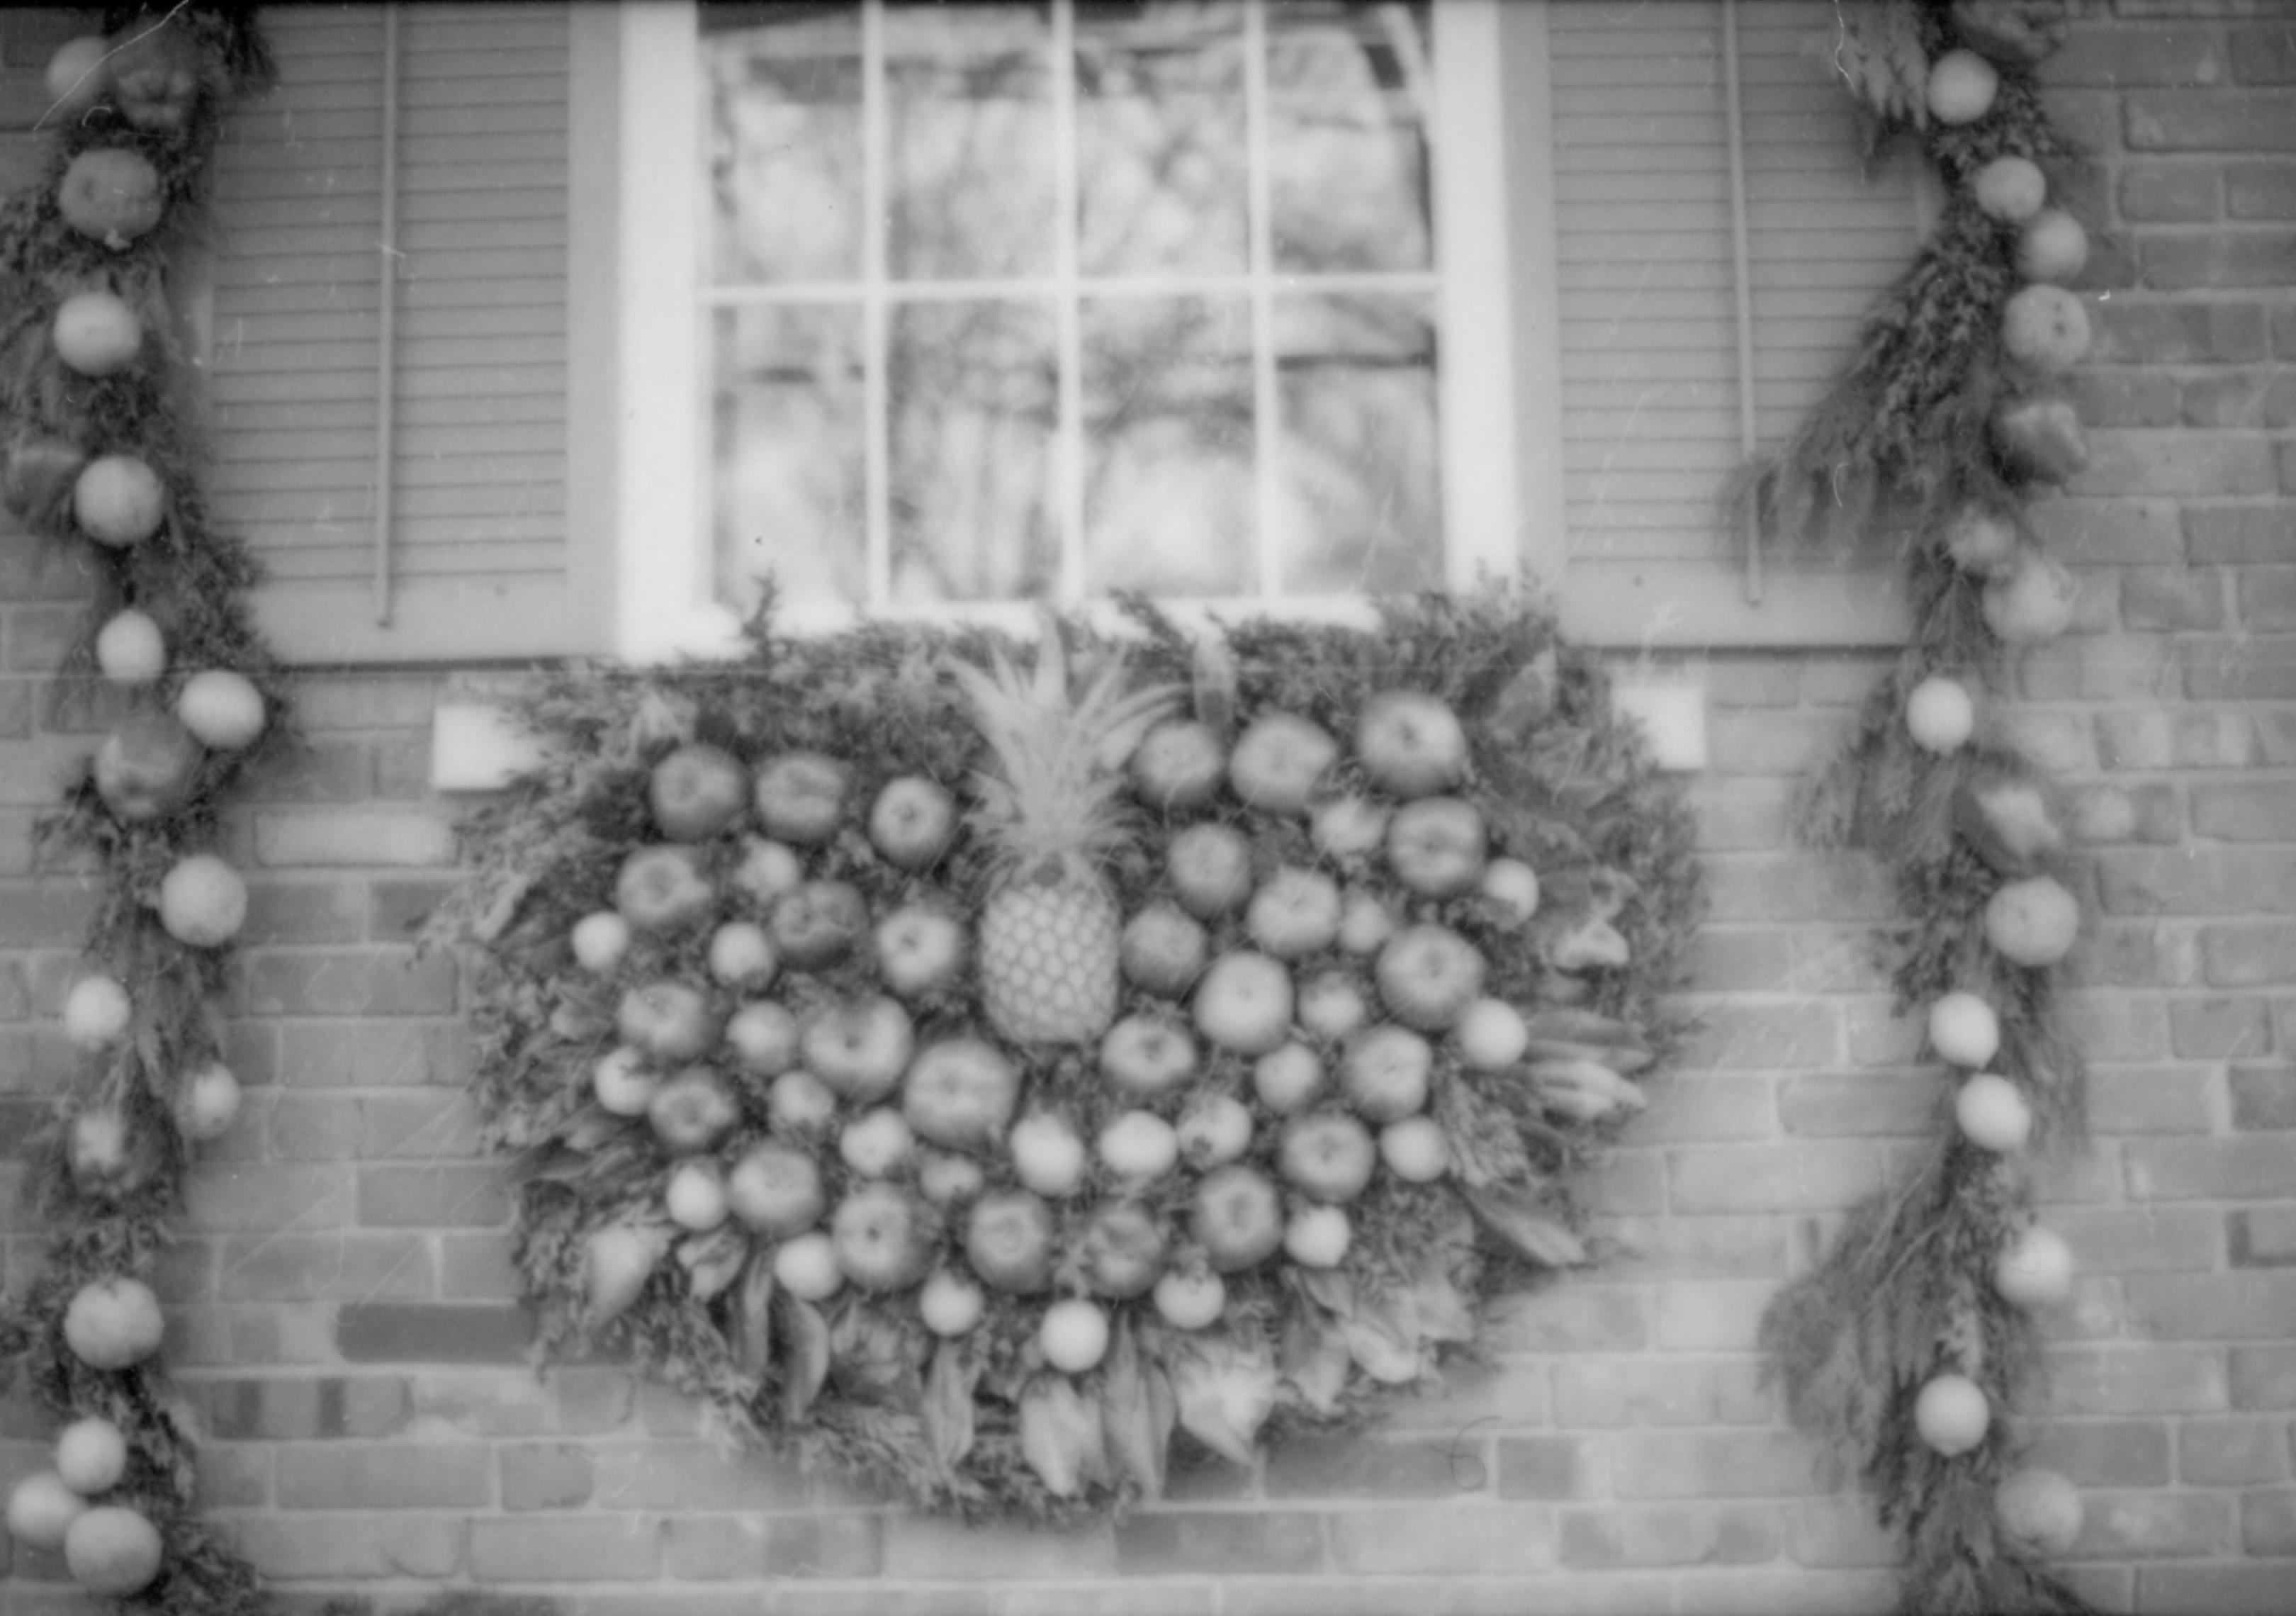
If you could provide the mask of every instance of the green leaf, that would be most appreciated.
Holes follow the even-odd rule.
[[[675,1249],[676,1259],[686,1273],[689,1292],[695,1300],[706,1303],[725,1292],[742,1274],[750,1256],[750,1242],[731,1221],[709,1233],[693,1235],[679,1242]]]
[[[975,1435],[975,1389],[980,1377],[980,1357],[958,1341],[942,1341],[934,1351],[927,1375],[922,1417],[928,1447],[943,1472],[953,1472],[972,1449]]]
[[[783,1348],[783,1374],[785,1415],[789,1424],[801,1424],[826,1381],[832,1358],[829,1325],[818,1308],[809,1302],[783,1292],[779,1298],[782,1343]]]
[[[1526,1195],[1501,1185],[1464,1189],[1464,1195],[1483,1226],[1526,1259],[1545,1267],[1562,1267],[1582,1265],[1589,1259],[1585,1247],[1575,1234],[1541,1211]]]
[[[1033,1378],[1020,1399],[1020,1423],[1023,1456],[1054,1497],[1064,1498],[1078,1497],[1090,1481],[1107,1482],[1108,1470],[1099,1403],[1083,1399],[1071,1377],[1049,1372]]]
[[[739,1372],[750,1381],[761,1381],[771,1365],[773,1349],[771,1305],[775,1287],[769,1248],[760,1244],[750,1253],[731,1309],[730,1343]]]
[[[1144,1497],[1153,1501],[1163,1495],[1168,1440],[1177,1414],[1170,1386],[1161,1368],[1139,1349],[1129,1317],[1120,1315],[1102,1378],[1102,1412],[1108,1451],[1116,1477],[1136,1480]]]
[[[1253,1462],[1257,1432],[1273,1410],[1277,1377],[1265,1346],[1257,1342],[1247,1348],[1218,1337],[1193,1341],[1174,1354],[1169,1366],[1179,1423],[1208,1448],[1243,1467]]]
[[[1279,1349],[1279,1369],[1283,1380],[1294,1387],[1309,1407],[1324,1415],[1335,1413],[1352,1361],[1342,1323],[1311,1303],[1304,1303],[1286,1317]]]

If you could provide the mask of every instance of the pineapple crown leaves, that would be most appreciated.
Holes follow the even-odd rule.
[[[1048,856],[1070,860],[1103,853],[1122,841],[1122,827],[1117,802],[1123,764],[1152,726],[1173,710],[1181,693],[1177,686],[1160,685],[1128,691],[1125,658],[1111,655],[1072,700],[1067,655],[1056,622],[1046,620],[1031,674],[1024,677],[1001,647],[991,647],[988,669],[957,661],[951,668],[994,760],[995,769],[977,771],[980,826],[1005,869]]]

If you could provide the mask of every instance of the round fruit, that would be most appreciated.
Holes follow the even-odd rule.
[[[1392,691],[1376,693],[1365,703],[1358,716],[1355,740],[1357,757],[1372,779],[1397,796],[1409,800],[1451,789],[1465,775],[1469,750],[1464,730],[1453,710],[1439,698],[1423,693]]]
[[[1119,1300],[1131,1299],[1146,1292],[1163,1271],[1168,1249],[1166,1236],[1157,1219],[1143,1207],[1133,1202],[1111,1202],[1095,1208],[1086,1222],[1081,1242],[1082,1267],[1087,1287],[1095,1294]]]
[[[1479,884],[1487,912],[1495,923],[1511,931],[1527,924],[1538,913],[1542,893],[1537,873],[1529,863],[1512,857],[1495,858],[1487,865]]]
[[[610,974],[625,956],[631,940],[631,929],[619,913],[601,910],[587,915],[576,923],[570,935],[570,946],[578,964],[595,974]]]
[[[1280,868],[1251,895],[1246,912],[1246,931],[1254,943],[1273,956],[1290,960],[1329,948],[1337,937],[1342,912],[1341,894],[1336,882],[1319,871],[1290,866]]]
[[[699,1157],[684,1161],[671,1175],[665,1189],[665,1207],[672,1221],[691,1232],[704,1233],[722,1226],[732,1213],[724,1172],[715,1161]]]
[[[91,1593],[101,1597],[123,1598],[144,1590],[157,1578],[164,1555],[164,1543],[157,1528],[141,1512],[122,1506],[93,1507],[70,1524],[63,1545],[67,1566],[74,1579]]]
[[[74,984],[66,997],[62,1020],[67,1040],[77,1049],[96,1052],[111,1045],[126,1032],[133,1010],[126,989],[112,978],[99,975],[84,978]]]
[[[1253,1089],[1262,1104],[1277,1114],[1288,1114],[1302,1108],[1322,1092],[1326,1070],[1322,1057],[1310,1046],[1292,1040],[1256,1059],[1253,1067]]]
[[[718,1147],[742,1118],[740,1102],[727,1081],[709,1066],[689,1066],[659,1086],[649,1098],[646,1113],[650,1126],[663,1147],[674,1154],[706,1153]]]
[[[87,455],[76,443],[53,436],[22,437],[7,445],[0,458],[0,504],[31,525],[44,528],[57,524]]]
[[[965,961],[969,939],[964,927],[953,915],[924,904],[909,904],[882,918],[873,935],[879,973],[889,990],[905,998],[916,998],[955,981]]]
[[[2087,234],[2075,217],[2061,209],[2044,209],[2027,225],[2016,247],[2015,267],[2020,276],[2030,283],[2062,284],[2075,279],[2086,266],[2088,250]]]
[[[1281,1133],[1277,1165],[1283,1178],[1316,1201],[1332,1203],[1346,1202],[1361,1194],[1371,1180],[1377,1159],[1376,1144],[1362,1123],[1343,1112],[1322,1111],[1290,1120]]]
[[[2030,1554],[2054,1557],[2067,1553],[2079,1538],[2085,1513],[2080,1494],[2072,1482],[2056,1472],[2030,1466],[2013,1472],[2000,1484],[1995,1497],[1995,1517],[2004,1537],[2014,1546]]]
[[[242,1091],[234,1073],[220,1062],[210,1061],[187,1073],[179,1082],[173,1109],[175,1125],[186,1140],[196,1143],[216,1139],[228,1129],[239,1109]]]
[[[1318,973],[1300,987],[1295,1006],[1298,1021],[1308,1032],[1322,1038],[1340,1040],[1359,1029],[1368,1018],[1369,1009],[1351,974],[1335,970]]]
[[[1390,815],[1389,808],[1363,797],[1351,794],[1336,797],[1317,806],[1310,819],[1310,838],[1317,849],[1329,857],[1342,859],[1361,858],[1376,850],[1384,841]]]
[[[1983,591],[1980,605],[1985,622],[2004,643],[2017,645],[2038,644],[2057,638],[2070,626],[2079,589],[2071,573],[2060,563],[2035,549],[2023,548],[2004,573],[1994,578]]]
[[[157,225],[165,211],[159,173],[144,156],[123,147],[94,146],[81,152],[71,162],[57,189],[58,209],[71,228],[118,251]]]
[[[2073,1257],[2068,1243],[2052,1229],[2036,1225],[2027,1228],[2001,1250],[1994,1265],[1995,1291],[2013,1305],[2029,1308],[2057,1305],[2070,1297],[2074,1269]]]
[[[1253,888],[1250,842],[1232,826],[1206,821],[1188,827],[1171,839],[1166,852],[1167,869],[1182,906],[1201,920],[1213,921],[1242,906]]]
[[[70,1525],[88,1509],[87,1500],[52,1470],[34,1473],[19,1483],[9,1495],[5,1520],[10,1535],[27,1548],[53,1552],[62,1547]]]
[[[1960,508],[1941,535],[1947,554],[1958,570],[1988,579],[2004,571],[2013,562],[2018,551],[2018,530],[2009,517],[1983,504],[1972,504]]]
[[[1965,686],[1955,680],[1942,676],[1931,676],[1920,681],[1907,694],[1905,710],[1906,727],[1917,745],[1933,753],[1945,756],[1956,751],[1970,739],[1975,726],[1975,705]]]
[[[1423,1031],[1447,1031],[1483,992],[1486,964],[1472,946],[1456,933],[1438,924],[1420,923],[1404,929],[1381,948],[1374,974],[1382,1001],[1398,1021]]]
[[[98,750],[93,772],[97,791],[116,818],[127,823],[145,823],[173,811],[188,795],[202,757],[201,744],[185,726],[165,714],[140,710],[126,717]]]
[[[1340,947],[1348,954],[1364,957],[1376,953],[1395,932],[1398,923],[1395,915],[1383,898],[1374,892],[1361,890],[1349,891],[1345,901],[1339,939]]]
[[[2048,876],[2035,876],[2005,884],[1988,900],[1983,922],[1989,944],[2006,959],[2027,967],[2044,967],[2062,960],[2071,949],[2078,934],[2080,915],[2078,901],[2062,884]]]
[[[1193,1170],[1202,1172],[1240,1158],[1249,1148],[1253,1130],[1250,1109],[1232,1095],[1218,1093],[1200,1094],[1183,1112],[1176,1129],[1180,1155]]]
[[[622,1041],[662,1062],[685,1062],[701,1058],[717,1041],[723,1029],[702,992],[681,981],[666,978],[635,987],[624,993],[617,1010],[617,1029]]]
[[[897,867],[913,872],[925,870],[939,860],[953,841],[961,817],[956,800],[947,789],[928,777],[912,775],[895,778],[882,788],[873,805],[868,822],[868,836],[882,856]]]
[[[769,906],[783,895],[796,889],[805,880],[803,865],[798,854],[785,844],[753,835],[743,840],[743,855],[730,878],[736,888],[761,906]]]
[[[1464,799],[1448,796],[1422,798],[1401,808],[1390,822],[1385,846],[1388,861],[1403,884],[1420,896],[1439,898],[1453,897],[1474,890],[1486,871],[1488,832],[1481,813]]]
[[[839,1153],[848,1169],[861,1178],[883,1178],[909,1159],[915,1147],[915,1136],[899,1112],[881,1105],[846,1125],[839,1137]]]
[[[173,135],[184,131],[198,102],[205,64],[202,50],[189,29],[173,25],[170,15],[116,34],[109,64],[113,103],[134,127],[156,135]]]
[[[1228,759],[1228,777],[1236,795],[1251,807],[1276,815],[1304,815],[1324,772],[1339,759],[1340,746],[1326,731],[1308,718],[1287,712],[1273,712],[1256,719],[1238,740]]]
[[[986,1284],[1005,1294],[1029,1294],[1042,1292],[1050,1285],[1055,1227],[1049,1207],[1037,1195],[1018,1190],[985,1196],[975,1203],[967,1220],[964,1243],[967,1260]]]
[[[1341,1060],[1339,1071],[1341,1092],[1362,1116],[1374,1123],[1392,1122],[1422,1111],[1427,1101],[1433,1064],[1433,1051],[1423,1038],[1407,1029],[1390,1024],[1374,1028],[1350,1042]]]
[[[1003,1136],[1010,1122],[1020,1095],[1020,1071],[998,1047],[981,1038],[966,1036],[941,1039],[927,1046],[909,1065],[902,1087],[903,1112],[918,1136],[955,1149],[986,1149]]]
[[[1521,1013],[1505,1000],[1484,997],[1469,1005],[1452,1030],[1451,1042],[1462,1062],[1473,1070],[1503,1071],[1520,1061],[1529,1047],[1530,1032]]]
[[[1174,719],[1155,725],[1133,752],[1128,765],[1135,793],[1149,807],[1168,811],[1201,808],[1214,800],[1226,775],[1226,752],[1218,734],[1201,722]]]
[[[848,883],[835,881],[809,881],[777,898],[767,914],[767,934],[782,960],[795,969],[811,971],[834,963],[845,956],[871,931],[867,905],[858,890]]]
[[[165,1330],[157,1298],[147,1285],[129,1277],[89,1282],[76,1292],[67,1308],[62,1328],[67,1344],[77,1358],[93,1368],[110,1371],[123,1370],[143,1361],[157,1350]]]
[[[1134,1110],[1119,1114],[1103,1128],[1096,1139],[1099,1157],[1118,1177],[1136,1182],[1144,1182],[1163,1177],[1177,1163],[1178,1141],[1173,1126],[1151,1112]]]
[[[986,1295],[980,1286],[948,1269],[938,1269],[923,1283],[919,1291],[919,1309],[925,1325],[935,1334],[947,1339],[964,1335],[976,1327],[986,1311]]]
[[[749,776],[741,763],[723,748],[691,742],[676,748],[655,764],[649,775],[648,801],[655,822],[664,837],[676,843],[706,841],[731,826],[742,812],[749,792]]]
[[[131,1135],[126,1114],[116,1105],[100,1105],[74,1118],[69,1134],[68,1167],[74,1184],[85,1195],[113,1199],[130,1193],[148,1180],[151,1164],[148,1135]]]
[[[2011,155],[1992,160],[1979,170],[1972,182],[1972,191],[1980,211],[2002,223],[2021,225],[2038,216],[2046,196],[2046,181],[2039,168],[2027,158]]]
[[[125,301],[109,291],[91,291],[74,294],[61,304],[52,325],[52,340],[58,356],[67,366],[85,376],[98,378],[115,374],[135,363],[143,338],[142,321]]]
[[[922,1277],[932,1256],[933,1243],[924,1212],[907,1194],[890,1185],[872,1182],[853,1192],[840,1204],[833,1217],[831,1234],[840,1271],[865,1290],[880,1292],[906,1288]]]
[[[1026,1187],[1038,1194],[1059,1197],[1073,1194],[1082,1181],[1087,1163],[1086,1147],[1070,1122],[1056,1112],[1034,1112],[1013,1127],[1007,1141],[1016,1176]]]
[[[851,770],[837,759],[812,751],[792,751],[770,759],[757,773],[754,795],[757,816],[769,835],[798,845],[813,845],[827,841],[840,826]]]
[[[1283,1243],[1286,1254],[1300,1266],[1312,1268],[1328,1268],[1337,1266],[1343,1259],[1352,1239],[1352,1227],[1344,1211],[1336,1205],[1316,1205],[1299,1209],[1287,1222]]]
[[[94,648],[99,670],[111,682],[131,688],[150,685],[158,679],[167,668],[164,638],[156,622],[146,613],[131,609],[114,613],[99,629]]]
[[[1931,67],[1926,88],[1928,111],[1940,123],[1954,127],[1973,122],[1991,110],[1998,90],[1999,76],[1993,64],[1973,51],[1957,48],[1939,57]]]
[[[1972,1450],[1983,1440],[1989,1424],[1989,1404],[1985,1393],[1976,1383],[1960,1374],[1948,1373],[1934,1376],[1923,1386],[1916,1399],[1915,1413],[1916,1429],[1923,1440],[1942,1456],[1950,1457]]]
[[[1226,1285],[1216,1272],[1186,1273],[1177,1269],[1167,1271],[1155,1284],[1152,1299],[1160,1315],[1176,1329],[1191,1331],[1207,1328],[1218,1318],[1226,1302]]]
[[[691,849],[676,845],[652,845],[636,849],[624,860],[618,874],[614,898],[615,908],[636,931],[660,932],[682,928],[707,917],[715,906],[717,895]]]
[[[82,35],[69,40],[55,52],[45,70],[44,83],[49,103],[48,119],[70,122],[100,103],[109,87],[110,41],[101,35]]]
[[[1942,996],[1931,1005],[1928,1016],[1928,1038],[1939,1058],[1950,1064],[1974,1070],[1988,1066],[2000,1047],[1999,1021],[1989,1005],[1977,995],[1956,990]]]
[[[1447,1141],[1440,1126],[1426,1115],[1406,1117],[1382,1128],[1378,1141],[1380,1155],[1389,1170],[1407,1183],[1430,1183],[1440,1178],[1450,1168]]]
[[[645,1115],[661,1080],[660,1075],[650,1068],[644,1052],[626,1044],[611,1050],[592,1067],[592,1090],[598,1105],[611,1115],[633,1118]]]
[[[1185,1026],[1166,1013],[1137,1013],[1119,1019],[1102,1038],[1097,1053],[1100,1074],[1117,1090],[1133,1097],[1153,1097],[1183,1087],[1195,1078],[1199,1064],[1195,1043]]]
[[[2087,353],[2092,335],[2085,306],[2077,295],[2054,283],[2034,283],[2012,295],[2003,312],[2003,347],[2011,358],[2045,374],[2056,374],[2071,367]]]
[[[766,986],[774,976],[777,964],[772,947],[762,927],[750,921],[734,921],[719,925],[711,935],[707,962],[713,980],[730,988],[755,989]]]
[[[837,1250],[830,1236],[817,1230],[794,1235],[775,1248],[773,1265],[775,1280],[793,1296],[809,1302],[825,1301],[841,1288],[844,1276],[840,1267]]]
[[[972,1157],[947,1151],[927,1149],[920,1152],[916,1175],[919,1190],[933,1204],[947,1208],[977,1197],[986,1186],[986,1173],[981,1164]]]
[[[2003,1154],[2023,1148],[2034,1126],[2031,1109],[2013,1081],[1992,1073],[1978,1073],[1964,1080],[1956,1092],[1955,1105],[1956,1120],[1964,1136],[1980,1149]]]
[[[1209,937],[1201,925],[1175,904],[1158,902],[1148,905],[1126,923],[1119,947],[1120,968],[1126,980],[1151,993],[1174,998],[1183,995],[1202,972],[1209,956]]]
[[[819,1170],[811,1154],[787,1144],[768,1141],[754,1145],[735,1165],[727,1177],[726,1190],[733,1214],[750,1228],[772,1237],[792,1235],[815,1226],[826,1207]]]
[[[160,529],[167,513],[167,490],[159,475],[147,463],[130,455],[106,455],[88,462],[74,484],[73,513],[79,529],[95,542],[114,548],[127,548],[148,539]]]
[[[725,1045],[733,1054],[734,1063],[743,1071],[754,1077],[777,1079],[790,1072],[798,1062],[802,1033],[793,1014],[779,1002],[757,999],[739,1005],[729,1019],[725,1029]],[[817,1087],[822,1087],[817,1079],[808,1078]]]
[[[1213,962],[1194,991],[1192,1008],[1197,1029],[1218,1048],[1246,1055],[1263,1054],[1280,1046],[1288,1035],[1293,1009],[1291,974],[1281,963],[1262,954],[1235,951]]]
[[[1092,1302],[1075,1297],[1056,1301],[1047,1308],[1039,1331],[1039,1344],[1048,1365],[1067,1374],[1081,1374],[1099,1365],[1109,1346],[1110,1328],[1106,1315]]]
[[[1199,1182],[1192,1205],[1191,1229],[1195,1239],[1205,1247],[1213,1268],[1226,1274],[1253,1267],[1273,1254],[1282,1243],[1284,1224],[1280,1198],[1275,1185],[1260,1172],[1244,1164],[1232,1164],[1208,1174]]]
[[[217,947],[234,938],[245,922],[249,899],[245,883],[231,866],[213,855],[196,854],[179,860],[167,874],[161,882],[159,908],[163,927],[174,939],[191,947]]]
[[[906,1010],[896,999],[878,995],[868,998],[832,1002],[816,1011],[804,1025],[800,1046],[807,1068],[848,1101],[867,1103],[883,1099],[896,1091],[915,1050],[914,1026]]]
[[[89,1497],[116,1487],[126,1472],[129,1454],[125,1435],[115,1423],[97,1415],[71,1422],[59,1435],[55,1448],[56,1472],[73,1490]]]
[[[239,751],[251,744],[266,727],[265,704],[260,692],[251,680],[231,669],[205,669],[190,677],[180,690],[176,701],[176,717],[200,743],[215,751]]]

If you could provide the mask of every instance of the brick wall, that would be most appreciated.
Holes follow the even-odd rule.
[[[1825,1490],[1755,1373],[1752,1325],[1771,1292],[1928,1127],[1931,1095],[1871,955],[1890,895],[1865,861],[1790,848],[1784,808],[1795,775],[1839,735],[1879,662],[1783,654],[1703,662],[1716,765],[1695,782],[1717,899],[1699,980],[1709,1030],[1593,1190],[1631,1257],[1529,1302],[1504,1333],[1500,1362],[1363,1442],[1292,1445],[1259,1473],[1188,1476],[1168,1506],[1070,1538],[962,1530],[708,1445],[692,1407],[607,1366],[532,1379],[506,1259],[505,1196],[473,1146],[455,972],[410,953],[406,927],[451,878],[450,806],[427,792],[428,712],[449,675],[312,676],[301,695],[312,751],[260,781],[232,827],[256,900],[233,1009],[233,1063],[251,1087],[242,1124],[207,1157],[164,1278],[179,1377],[204,1429],[207,1504],[283,1589],[414,1600],[445,1586],[543,1595],[570,1616],[709,1616],[718,1612],[1811,1612],[1887,1608],[1893,1554],[1857,1498]],[[2077,207],[2095,228],[2096,353],[2078,376],[2096,464],[2041,516],[2085,587],[2079,629],[2024,663],[2017,726],[2076,786],[2095,873],[2074,1014],[2094,1062],[2094,1149],[2049,1175],[2050,1212],[2086,1265],[2076,1303],[2052,1325],[2049,1392],[2031,1427],[2041,1456],[2083,1486],[2090,1522],[2075,1556],[2081,1585],[2109,1609],[2264,1612],[2296,1608],[2296,20],[2272,5],[2094,0],[2048,74],[2053,108],[2100,161]],[[49,729],[39,710],[82,581],[0,530],[0,1140],[15,1140],[70,1069],[53,1022],[86,901],[81,874],[32,869],[29,831],[60,765],[89,749],[99,728]],[[0,184],[29,173],[39,73],[70,13],[0,13]],[[0,1607],[21,1616],[85,1611],[51,1560],[0,1548]],[[0,1404],[0,1486],[43,1462],[45,1428],[21,1400]],[[19,1167],[0,1157],[6,1283],[35,1271],[41,1235],[12,1209]]]

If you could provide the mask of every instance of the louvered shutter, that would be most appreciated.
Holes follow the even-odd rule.
[[[395,209],[385,209],[385,15],[381,6],[270,7],[263,19],[280,65],[278,89],[231,120],[217,165],[209,398],[217,518],[251,540],[269,571],[258,611],[282,652],[305,661],[507,656],[598,649],[603,611],[595,546],[569,534],[569,20],[562,6],[402,7],[398,19]],[[388,366],[382,350],[381,237],[394,211],[397,278]],[[377,486],[387,421],[390,483],[387,534]]]
[[[1723,6],[1715,0],[1574,1],[1548,7],[1567,568],[1564,620],[1580,636],[1611,644],[1854,643],[1902,638],[1902,597],[1885,541],[1852,556],[1770,543],[1760,556],[1762,602],[1745,599],[1744,535],[1722,496],[1742,455]],[[1907,266],[1917,242],[1917,203],[1909,164],[1862,173],[1850,106],[1822,59],[1830,13],[1799,0],[1740,0],[1736,17],[1759,443],[1773,447],[1792,431],[1853,349],[1862,313]]]

